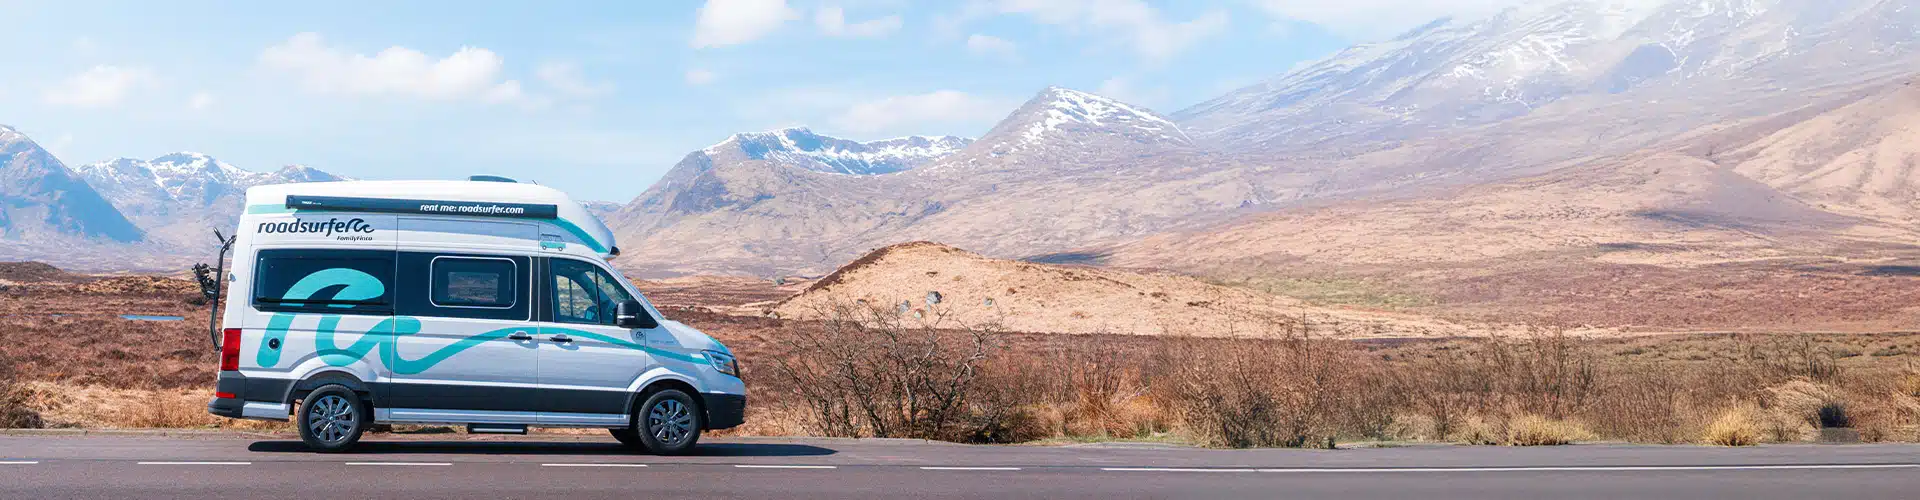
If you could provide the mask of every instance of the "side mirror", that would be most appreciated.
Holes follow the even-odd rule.
[[[651,329],[659,326],[658,322],[653,318],[637,300],[628,300],[617,304],[615,315],[615,325],[622,328],[641,329]]]

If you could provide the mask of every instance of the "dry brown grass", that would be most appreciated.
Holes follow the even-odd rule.
[[[18,382],[10,364],[5,358],[0,358],[0,428],[37,428],[43,426],[43,421],[38,411],[30,407],[29,403],[35,394],[31,389]]]
[[[1736,406],[1726,410],[1708,425],[1701,440],[1705,443],[1722,446],[1752,446],[1760,443],[1763,437],[1764,431],[1757,415],[1760,411],[1750,406]]]
[[[1581,424],[1569,420],[1555,419],[1526,413],[1508,422],[1504,444],[1511,446],[1545,446],[1570,444],[1577,441],[1594,439],[1595,435]]]
[[[223,418],[210,414],[205,407],[212,396],[204,390],[174,389],[128,389],[99,386],[79,386],[42,382],[28,383],[35,396],[27,403],[43,416],[46,428],[212,428],[255,430],[284,430],[292,428],[286,423]]]

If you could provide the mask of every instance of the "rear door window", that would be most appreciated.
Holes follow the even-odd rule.
[[[260,311],[348,314],[391,314],[393,309],[395,255],[392,251],[354,250],[271,249],[258,251],[254,274],[253,306]]]

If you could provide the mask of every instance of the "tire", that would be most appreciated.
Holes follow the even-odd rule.
[[[681,455],[693,450],[705,425],[704,413],[693,396],[677,389],[663,389],[647,395],[636,409],[629,428],[613,430],[615,437],[628,445],[659,455]]]
[[[352,448],[371,424],[370,412],[366,404],[355,392],[341,385],[326,385],[312,391],[301,403],[297,423],[302,441],[312,450],[325,453],[343,452]]]

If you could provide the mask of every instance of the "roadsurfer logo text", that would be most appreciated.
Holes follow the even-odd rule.
[[[308,234],[319,233],[326,237],[332,237],[339,233],[340,240],[371,240],[371,236],[364,236],[350,233],[372,233],[376,230],[362,218],[355,218],[344,221],[336,218],[325,221],[315,221],[299,220],[276,222],[264,222],[259,224],[257,232],[268,234]]]

